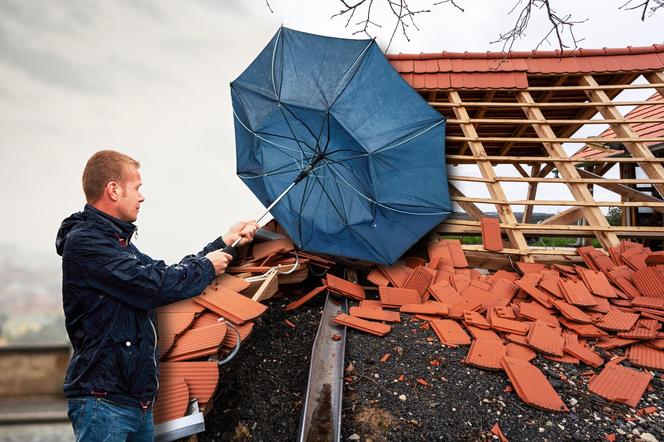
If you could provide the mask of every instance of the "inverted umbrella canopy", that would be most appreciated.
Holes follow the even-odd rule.
[[[281,200],[271,208],[271,213],[286,230],[298,248],[309,251],[361,259],[391,265],[412,245],[451,213],[444,156],[445,119],[407,85],[386,60],[375,41],[332,38],[304,33],[282,27],[253,62],[231,85],[236,137],[237,174],[265,206],[270,206],[281,196]]]

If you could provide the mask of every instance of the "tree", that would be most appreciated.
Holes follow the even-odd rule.
[[[606,218],[607,220],[611,226],[620,226],[622,223],[622,208],[618,207],[609,207],[607,213]]]
[[[389,48],[396,34],[400,31],[404,38],[409,41],[409,33],[412,27],[415,31],[419,30],[416,21],[417,16],[431,12],[431,8],[445,4],[454,7],[463,12],[462,2],[471,0],[445,0],[417,2],[417,8],[412,8],[410,0],[338,0],[342,6],[340,11],[331,18],[342,17],[346,19],[345,27],[353,26],[357,28],[353,34],[364,34],[370,38],[374,38],[376,29],[382,27],[375,17],[376,9],[379,5],[388,9],[389,13],[393,19],[392,32],[387,48]],[[552,6],[553,0],[516,0],[509,14],[514,14],[516,19],[512,27],[500,35],[493,43],[502,43],[502,50],[509,52],[516,41],[525,36],[525,32],[529,27],[532,17],[540,11],[547,16],[548,25],[543,31],[542,38],[536,48],[553,38],[561,51],[577,48],[578,43],[583,39],[577,37],[574,32],[574,25],[587,21],[587,19],[576,19],[569,13],[560,14]],[[627,11],[640,11],[642,21],[664,7],[664,0],[628,0],[617,8]]]

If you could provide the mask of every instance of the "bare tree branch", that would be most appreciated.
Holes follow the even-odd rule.
[[[510,53],[516,41],[526,36],[526,31],[530,25],[530,21],[534,14],[539,10],[543,10],[546,14],[547,20],[550,26],[547,32],[534,49],[537,50],[544,42],[549,43],[550,37],[555,36],[555,40],[562,53],[566,49],[578,47],[578,43],[583,40],[577,38],[573,29],[574,25],[587,21],[587,19],[581,20],[574,20],[570,14],[562,16],[558,15],[551,7],[550,0],[517,0],[514,6],[509,12],[510,14],[519,9],[519,13],[513,27],[508,32],[499,34],[499,38],[491,43],[502,43],[502,50]]]
[[[270,12],[273,13],[274,13],[273,9],[272,9],[270,4],[269,1],[270,0],[265,0],[266,5]]]
[[[641,9],[641,20],[645,22],[646,14],[650,17],[658,10],[664,7],[664,0],[642,0],[639,4],[638,1],[633,0],[629,0],[622,5],[618,8],[628,11],[634,10]],[[650,7],[651,2],[655,4]]]

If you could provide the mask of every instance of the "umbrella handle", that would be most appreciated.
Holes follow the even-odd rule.
[[[236,248],[234,247],[237,242],[239,241],[236,241],[236,243],[232,245],[228,246],[228,245],[223,248],[222,251],[232,256],[232,260],[228,262],[230,263],[238,258],[238,254]]]

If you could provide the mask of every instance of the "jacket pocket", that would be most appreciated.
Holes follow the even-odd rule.
[[[115,331],[110,334],[113,351],[115,353],[116,369],[119,385],[124,392],[130,394],[134,392],[137,376],[141,363],[141,340],[140,335],[133,331]]]

